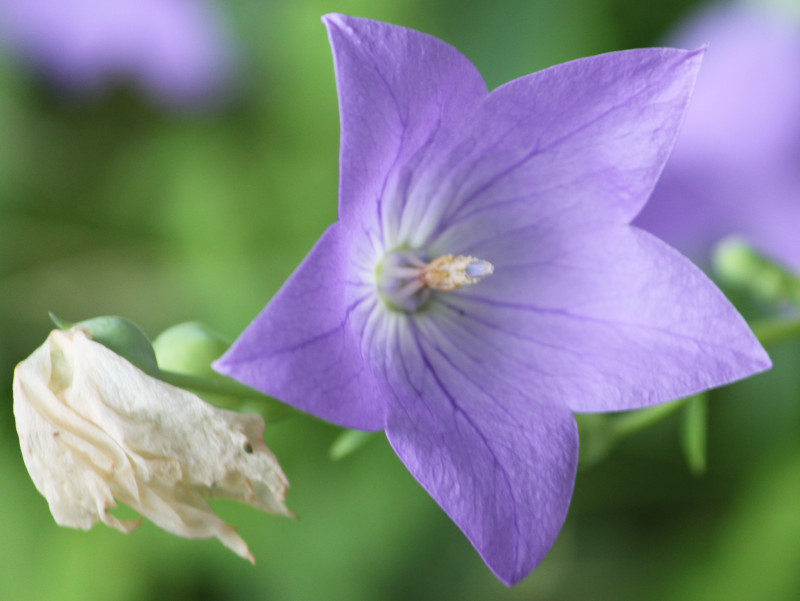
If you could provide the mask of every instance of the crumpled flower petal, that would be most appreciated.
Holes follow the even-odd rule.
[[[421,33],[336,14],[326,18],[336,60],[342,119],[340,219],[219,364],[221,371],[321,416],[346,424],[360,420],[358,401],[330,393],[327,377],[335,384],[371,375],[370,392],[384,411],[367,413],[371,427],[383,427],[402,461],[465,533],[497,576],[509,585],[520,580],[541,561],[553,543],[568,511],[579,447],[571,411],[615,411],[654,404],[740,379],[769,367],[769,359],[740,316],[702,273],[664,244],[628,225],[651,191],[669,153],[693,85],[702,52],[656,49],[615,53],[568,63],[512,82],[488,94],[455,50]],[[495,266],[456,289],[438,289],[427,275],[431,266],[472,264]],[[335,331],[337,346],[323,348],[318,341]],[[284,359],[276,352],[283,344],[290,350]],[[296,384],[301,377],[315,385]]]
[[[278,463],[263,441],[264,420],[256,414],[244,415],[211,407],[195,395],[150,377],[102,345],[91,340],[80,327],[68,331],[54,330],[43,345],[16,367],[14,379],[14,412],[24,461],[37,488],[47,500],[57,524],[87,530],[99,520],[126,533],[138,527],[138,522],[120,520],[110,512],[121,501],[169,532],[189,538],[215,537],[241,557],[255,561],[237,531],[214,514],[206,498],[232,498],[272,513],[290,515],[283,501],[288,483]]]

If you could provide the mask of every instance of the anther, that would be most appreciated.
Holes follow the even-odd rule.
[[[424,306],[435,291],[445,291],[454,290],[466,285],[476,283],[494,272],[494,267],[490,262],[470,256],[458,255],[443,255],[429,262],[425,261],[420,254],[405,249],[388,253],[378,266],[376,273],[379,292],[388,306],[404,311],[413,312]]]
[[[451,290],[459,288],[464,285],[476,283],[485,277],[493,273],[494,267],[490,262],[470,256],[460,255],[456,256],[448,254],[438,257],[420,269],[419,278],[426,287],[439,290]]]

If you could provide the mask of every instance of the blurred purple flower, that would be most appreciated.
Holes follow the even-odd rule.
[[[75,92],[95,91],[112,79],[136,81],[154,100],[171,105],[214,103],[231,83],[234,64],[234,54],[219,13],[206,0],[0,0],[0,41],[44,71],[62,87]]]
[[[369,20],[333,15],[325,18],[334,51],[342,120],[339,221],[328,229],[294,275],[215,367],[227,374],[316,415],[345,426],[386,431],[391,444],[408,469],[462,529],[496,575],[508,585],[519,581],[543,559],[563,524],[572,493],[578,458],[578,435],[572,413],[623,410],[661,403],[767,369],[769,360],[739,315],[706,277],[687,260],[650,235],[627,224],[647,199],[673,143],[700,60],[700,53],[666,49],[621,52],[570,62],[511,82],[488,94],[480,74],[460,52],[435,38],[411,30]]]
[[[800,56],[800,26],[773,15],[742,6],[725,6],[703,11],[671,43],[683,47],[694,47],[700,43],[710,42],[706,60],[676,147],[650,201],[636,223],[667,241],[701,262],[707,262],[711,247],[722,237],[732,234],[740,235],[760,249],[796,269],[800,269]]]

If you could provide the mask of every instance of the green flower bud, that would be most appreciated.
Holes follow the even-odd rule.
[[[230,345],[228,341],[205,325],[197,322],[185,322],[171,327],[159,334],[154,341],[153,345],[160,368],[165,372],[199,377],[216,382],[229,380],[212,369],[211,363],[222,355]],[[206,401],[218,407],[236,410],[240,409],[241,401],[240,397],[200,390],[194,391]],[[179,385],[189,386],[188,381],[185,385],[175,382]]]
[[[79,328],[87,332],[92,340],[103,345],[128,361],[149,375],[157,377],[160,372],[152,344],[142,330],[132,322],[121,317],[111,316],[98,317],[75,323],[65,322],[51,313],[50,318],[61,330],[68,330],[74,328]]]
[[[211,363],[222,355],[230,346],[229,342],[203,324],[195,322],[185,322],[171,327],[159,334],[153,342],[153,347],[160,367],[164,370],[185,374],[220,377],[211,367]]]
[[[714,268],[721,279],[730,284],[746,290],[755,297],[761,300],[773,303],[790,302],[800,305],[800,278],[784,266],[759,252],[742,240],[733,237],[722,240],[717,246],[713,258]]]

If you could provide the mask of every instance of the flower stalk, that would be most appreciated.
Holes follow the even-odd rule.
[[[800,337],[800,317],[793,318],[766,318],[751,323],[751,328],[763,346],[773,346],[799,339]]]
[[[247,402],[248,411],[254,408],[253,401],[255,401],[259,413],[268,421],[276,421],[297,413],[294,409],[270,397],[228,378],[216,377],[208,377],[199,375],[179,373],[160,369],[156,377],[162,381],[180,388],[198,393],[209,393],[217,395],[221,395],[238,400],[242,403]]]
[[[657,424],[700,399],[704,399],[705,395],[694,395],[671,402],[650,407],[618,414],[582,414],[576,416],[580,430],[581,444],[580,469],[586,469],[595,465],[605,458],[619,443],[628,438]]]

